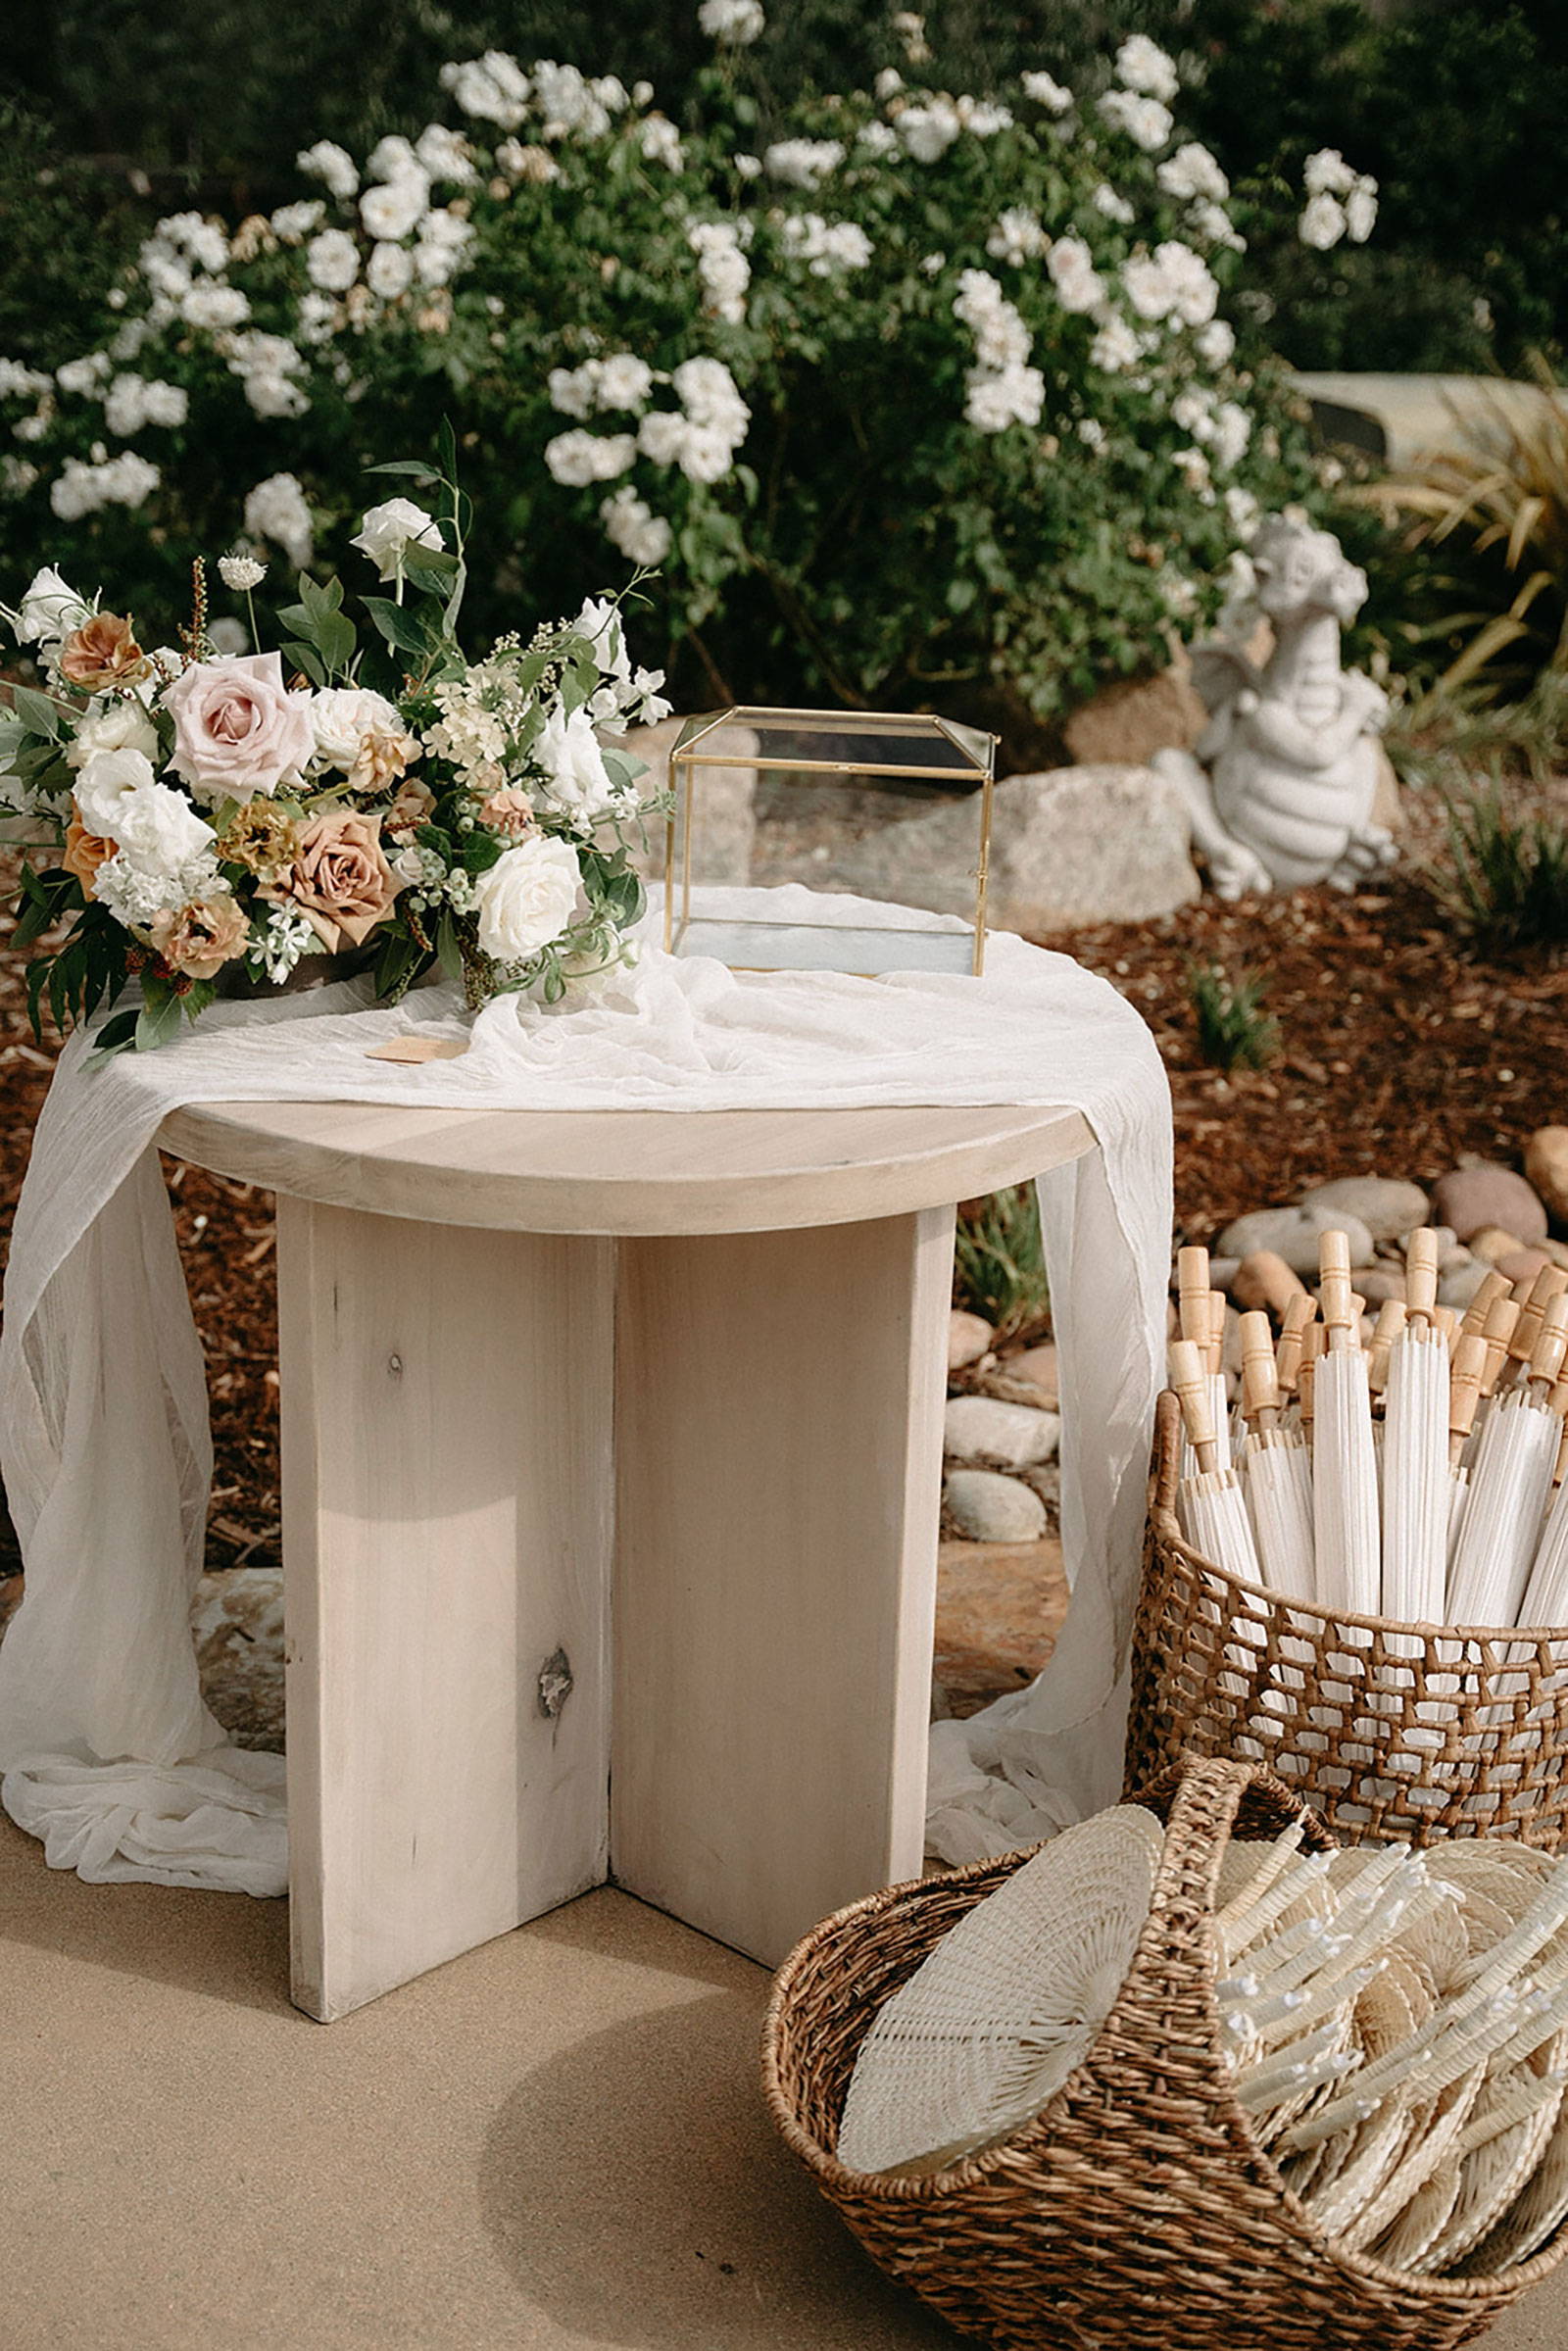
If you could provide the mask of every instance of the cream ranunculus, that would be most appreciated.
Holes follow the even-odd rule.
[[[476,882],[477,942],[482,952],[502,964],[524,961],[564,934],[576,908],[581,878],[577,856],[568,843],[540,834],[525,839],[505,853]]]
[[[310,712],[318,754],[331,765],[346,772],[354,766],[366,736],[372,732],[402,734],[401,715],[387,699],[369,688],[349,687],[318,691],[311,696]]]
[[[101,755],[130,748],[150,760],[156,756],[159,746],[156,729],[141,703],[130,697],[106,697],[91,705],[79,722],[74,739],[66,746],[65,757],[69,764],[79,769]]]
[[[615,799],[615,789],[606,767],[589,710],[580,709],[567,717],[559,699],[553,706],[531,755],[549,778],[548,795],[560,808],[590,820],[604,814]]]
[[[411,544],[438,551],[443,544],[435,518],[412,501],[399,496],[364,513],[361,531],[350,541],[376,563],[382,581],[395,578],[402,571],[405,550]]]
[[[174,746],[170,765],[198,796],[213,802],[227,799],[242,801],[275,791],[282,781],[298,779],[317,750],[309,695],[288,693],[283,685],[280,655],[274,652],[189,664],[161,697],[174,720]]]

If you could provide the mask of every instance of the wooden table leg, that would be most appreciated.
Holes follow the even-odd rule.
[[[613,1243],[406,1222],[284,1198],[278,1200],[293,1999],[313,2016],[327,2020],[565,1900],[607,1874],[607,1616],[612,1543]]]
[[[866,1223],[740,1236],[623,1242],[617,1312],[617,1502],[611,1866],[617,1883],[719,1939],[772,1965],[819,1916],[921,1866],[954,1212],[949,1208]]]

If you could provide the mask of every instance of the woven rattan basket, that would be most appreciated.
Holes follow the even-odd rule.
[[[1343,1837],[1423,1842],[1457,1834],[1510,1837],[1554,1851],[1568,1842],[1568,1630],[1442,1628],[1326,1612],[1234,1578],[1184,1543],[1174,1511],[1181,1438],[1177,1400],[1167,1393],[1159,1401],[1142,1594],[1134,1638],[1126,1786],[1139,1787],[1185,1752],[1225,1755],[1264,1764],[1302,1794]]]
[[[842,2106],[859,2047],[877,2012],[957,1921],[1029,1856],[1019,1852],[881,1892],[828,1919],[802,1941],[779,1972],[763,2032],[763,2088],[780,2131],[876,2260],[974,2338],[1004,2351],[1444,2351],[1470,2339],[1558,2260],[1564,2238],[1500,2279],[1405,2277],[1328,2241],[1257,2145],[1218,2051],[1211,1905],[1227,1834],[1273,1835],[1304,1810],[1278,1780],[1239,1763],[1192,1761],[1143,1796],[1169,1824],[1152,1913],[1115,2004],[1089,2056],[1037,2118],[1002,2142],[932,2176],[864,2175],[845,2170],[834,2153]],[[1307,1843],[1332,1841],[1309,1813]]]

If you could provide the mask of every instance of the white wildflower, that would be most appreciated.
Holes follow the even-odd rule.
[[[740,246],[738,226],[732,221],[699,221],[688,227],[688,242],[698,257],[698,272],[708,312],[729,323],[745,321],[745,299],[751,277],[751,266]]]
[[[1356,185],[1357,173],[1338,150],[1324,148],[1307,157],[1303,169],[1303,185],[1308,196],[1322,194],[1345,195]]]
[[[765,16],[760,0],[703,0],[698,12],[698,21],[702,30],[722,46],[742,47],[754,44],[765,28]]]
[[[178,305],[179,315],[186,324],[213,333],[228,331],[242,324],[250,315],[249,298],[241,288],[210,280],[194,283],[181,297]]]
[[[629,483],[625,483],[600,506],[600,517],[611,543],[631,563],[651,568],[662,563],[668,553],[672,538],[670,523],[655,514]]]
[[[1213,318],[1218,296],[1218,285],[1201,257],[1179,240],[1163,241],[1152,255],[1136,255],[1123,265],[1121,278],[1129,301],[1139,317],[1151,320],[1173,318],[1189,326],[1200,326]]]
[[[662,115],[650,115],[644,119],[638,127],[638,141],[645,160],[662,165],[673,172],[683,169],[684,156],[677,126]]]
[[[1365,243],[1372,234],[1378,215],[1377,182],[1369,177],[1361,177],[1344,200],[1348,237],[1351,243]]]
[[[963,125],[957,109],[947,99],[933,98],[928,103],[906,106],[898,115],[896,126],[901,140],[913,161],[928,165],[936,163],[960,134]]]
[[[360,198],[360,217],[367,233],[376,240],[399,241],[420,225],[429,207],[429,181],[417,167],[412,171],[366,188]]]
[[[396,300],[408,290],[414,279],[415,270],[414,258],[409,249],[400,244],[383,241],[373,245],[367,267],[366,278],[371,292],[382,301]]]
[[[512,56],[494,49],[475,61],[446,64],[438,77],[463,112],[473,119],[488,122],[507,131],[515,130],[525,118],[531,87],[529,78]]]
[[[101,398],[112,374],[112,364],[108,352],[98,352],[64,363],[56,371],[54,380],[62,390],[73,396]],[[43,378],[39,388],[47,390],[49,379]]]
[[[1181,84],[1174,60],[1146,34],[1134,33],[1124,40],[1116,52],[1115,69],[1119,80],[1129,89],[1152,97],[1157,101],[1168,102],[1176,96]]]
[[[1194,347],[1200,359],[1207,365],[1218,367],[1227,364],[1233,355],[1235,347],[1235,332],[1228,322],[1215,318],[1194,335]]]
[[[1329,251],[1345,236],[1348,225],[1346,210],[1335,195],[1324,191],[1311,196],[1304,208],[1298,220],[1298,236],[1302,243],[1317,251]]]
[[[1096,311],[1102,303],[1105,291],[1103,281],[1094,268],[1090,248],[1081,238],[1069,236],[1055,239],[1047,255],[1047,269],[1062,308],[1072,314],[1086,314]]]
[[[270,218],[270,227],[281,243],[295,246],[319,225],[326,208],[320,199],[295,201],[275,209]]]
[[[1032,426],[1040,421],[1046,385],[1041,371],[1029,366],[1010,366],[1000,370],[977,367],[969,370],[966,380],[965,418],[978,432],[997,433],[1016,421]]]
[[[1125,89],[1114,88],[1102,95],[1099,108],[1105,120],[1132,139],[1144,151],[1153,153],[1167,143],[1173,127],[1173,118],[1168,108],[1153,96],[1140,97]]]
[[[1025,72],[1020,80],[1025,95],[1052,115],[1058,116],[1066,113],[1073,104],[1073,94],[1070,89],[1056,82],[1049,73],[1042,71]]]
[[[1090,352],[1091,363],[1103,373],[1118,373],[1134,366],[1142,355],[1142,345],[1136,332],[1119,314],[1110,313],[1100,319]]]
[[[1212,154],[1199,142],[1186,142],[1156,168],[1156,181],[1165,193],[1179,200],[1207,199],[1223,204],[1231,192],[1228,178]]]
[[[62,472],[51,485],[50,502],[54,514],[63,520],[77,520],[110,505],[138,508],[161,482],[160,468],[128,449],[110,461],[86,463],[68,457]]]
[[[249,554],[235,553],[220,557],[218,566],[222,582],[234,592],[249,593],[261,585],[266,577],[267,565]]]
[[[428,180],[464,185],[473,182],[478,175],[467,143],[461,133],[439,123],[429,123],[414,144],[413,156]]]
[[[296,156],[296,166],[304,174],[320,179],[334,198],[345,201],[353,197],[360,184],[358,170],[348,152],[332,141],[323,139]]]
[[[592,482],[612,479],[627,470],[637,455],[637,442],[630,433],[600,436],[579,428],[556,436],[545,446],[544,459],[551,475],[565,487],[582,487]]]
[[[340,228],[331,228],[320,232],[311,240],[306,250],[306,269],[312,283],[323,291],[344,292],[358,280],[360,263],[359,249],[353,237]]]
[[[243,513],[245,529],[252,537],[269,539],[281,548],[295,569],[307,567],[312,558],[315,524],[300,481],[289,472],[278,472],[258,483],[246,497]]]
[[[1096,189],[1092,200],[1097,211],[1103,217],[1121,225],[1130,225],[1136,218],[1135,207],[1106,182],[1101,182]]]
[[[818,140],[802,137],[773,143],[764,151],[764,167],[770,175],[787,185],[810,189],[842,163],[845,150],[838,140]]]
[[[1050,241],[1037,214],[1026,207],[1008,207],[1002,212],[987,238],[986,247],[987,255],[1020,269],[1027,262],[1039,258],[1046,250]]]
[[[872,246],[863,229],[854,222],[829,222],[814,212],[787,217],[781,228],[781,245],[789,259],[804,261],[811,274],[827,276],[866,267],[872,257]]]

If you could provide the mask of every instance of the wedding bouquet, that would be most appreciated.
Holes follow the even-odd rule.
[[[463,981],[468,1005],[523,990],[557,1004],[574,983],[625,959],[644,891],[629,858],[653,803],[638,796],[643,764],[613,746],[629,725],[665,716],[662,673],[631,668],[618,600],[589,600],[574,619],[500,638],[482,661],[469,660],[457,641],[468,512],[448,444],[446,472],[411,462],[377,467],[430,496],[435,513],[400,494],[367,512],[355,540],[393,593],[361,599],[368,635],[349,616],[340,580],[300,576],[280,648],[260,646],[252,599],[265,565],[243,550],[219,559],[221,582],[244,602],[250,625],[210,615],[205,565],[195,563],[193,613],[179,649],[142,650],[132,621],[77,595],[53,568],[40,570],[16,610],[0,609],[41,670],[41,687],[16,686],[0,721],[0,804],[27,838],[17,944],[48,938],[28,976],[35,1023],[45,995],[57,1021],[88,1018],[135,976],[140,1002],[113,1013],[94,1041],[101,1050],[161,1045],[220,995],[282,986],[309,956],[347,957],[372,971],[376,997],[393,1002],[436,962]]]

